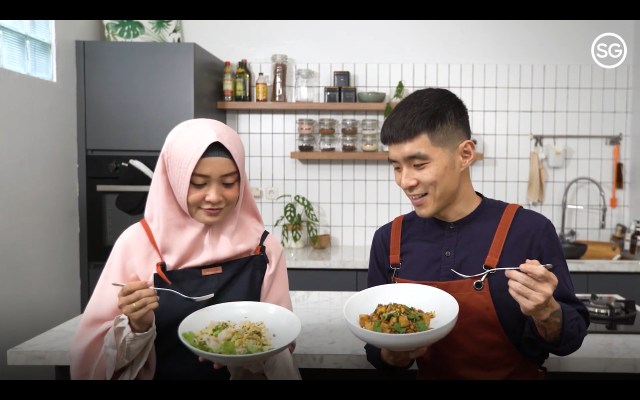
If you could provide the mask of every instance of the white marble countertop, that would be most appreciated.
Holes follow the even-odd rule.
[[[351,334],[342,315],[342,307],[345,302],[355,292],[305,291],[291,291],[295,313],[300,317],[303,329],[297,340],[297,346],[294,354],[297,365],[301,368],[372,369],[365,356],[364,343]],[[590,334],[585,339],[581,348],[573,354],[563,357],[551,356],[545,364],[549,371],[561,372],[630,373],[640,373],[640,335],[630,334]],[[69,350],[72,337],[80,318],[78,316],[7,351],[7,365],[69,366]]]
[[[326,249],[320,250],[308,246],[300,249],[285,249],[287,264],[288,268],[295,269],[340,269],[367,270],[370,251],[369,247],[363,246],[331,246]],[[567,260],[570,272],[623,272],[640,273],[640,260]]]

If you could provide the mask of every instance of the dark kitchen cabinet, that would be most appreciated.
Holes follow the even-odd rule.
[[[221,98],[221,84],[224,62],[194,43],[155,43],[88,41],[78,41],[76,45],[77,67],[79,131],[86,150],[133,151],[160,151],[168,132],[180,122],[193,118],[211,118],[226,122],[226,111],[217,109],[216,104]]]
[[[357,291],[357,284],[356,271],[352,270],[328,269],[288,269],[289,286],[290,290],[321,291]]]
[[[572,272],[571,274],[571,278],[574,288],[574,292],[577,293],[589,293],[588,284],[588,278],[587,274],[576,273]]]
[[[216,102],[222,99],[222,80],[224,62],[194,43],[150,43],[128,42],[76,41],[79,216],[81,309],[84,310],[115,241],[122,231],[142,218],[151,177],[134,168],[138,162],[153,170],[167,134],[180,122],[195,118],[209,118],[226,122],[226,111],[217,109]]]
[[[289,284],[290,290],[321,291],[360,291],[367,288],[367,270],[323,269],[296,269],[290,268],[288,271]]]
[[[618,294],[626,298],[640,302],[640,273],[632,273],[606,272],[602,273],[594,272],[572,272],[571,275],[576,293],[613,294]]]
[[[367,288],[367,270],[323,269],[294,269],[290,268],[288,271],[289,284],[290,290],[321,291],[360,291]]]

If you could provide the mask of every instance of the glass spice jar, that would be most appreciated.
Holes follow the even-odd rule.
[[[321,118],[318,125],[320,134],[335,134],[338,122],[337,120],[330,118]]]
[[[379,139],[377,134],[370,134],[364,135],[363,133],[361,140],[361,145],[362,151],[367,152],[373,152],[378,150],[378,141]]]
[[[321,134],[319,141],[319,147],[320,151],[325,152],[335,152],[337,147],[339,143],[339,137],[334,134]]]
[[[342,138],[342,152],[356,152],[358,143],[358,139],[357,135],[343,135]]]
[[[297,143],[299,151],[303,152],[307,152],[314,151],[315,149],[316,143],[316,139],[314,135],[310,134],[299,134],[297,139]]]
[[[341,133],[344,135],[357,135],[358,131],[358,121],[355,119],[343,119],[341,125]]]
[[[297,120],[297,130],[299,134],[313,134],[316,122],[314,119],[310,119],[302,118]]]
[[[361,131],[363,135],[374,135],[378,134],[378,120],[374,119],[365,119],[361,121]]]

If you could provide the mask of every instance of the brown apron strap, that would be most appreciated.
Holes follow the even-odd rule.
[[[521,206],[517,204],[508,204],[503,213],[495,234],[488,254],[484,263],[485,267],[494,268],[497,266],[508,232],[516,212]]]
[[[393,268],[395,266],[399,267],[401,263],[400,256],[401,232],[403,219],[403,215],[400,215],[393,220],[391,230],[390,255],[390,264]]]
[[[393,220],[391,230],[390,248],[389,261],[389,278],[391,283],[395,283],[395,278],[397,275],[397,271],[401,268],[400,248],[402,224],[403,220],[403,215],[400,215]]]
[[[172,283],[166,276],[163,269],[166,268],[166,264],[164,261],[160,251],[150,227],[149,226],[147,221],[143,218],[140,222],[142,225],[150,242],[158,254],[161,260],[156,265],[156,272],[167,284],[171,285]]]

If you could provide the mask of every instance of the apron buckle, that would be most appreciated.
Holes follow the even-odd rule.
[[[392,271],[390,279],[391,281],[391,283],[395,283],[395,278],[397,274],[397,269],[398,271],[401,267],[401,263],[397,263],[399,264],[390,264],[389,267]]]

